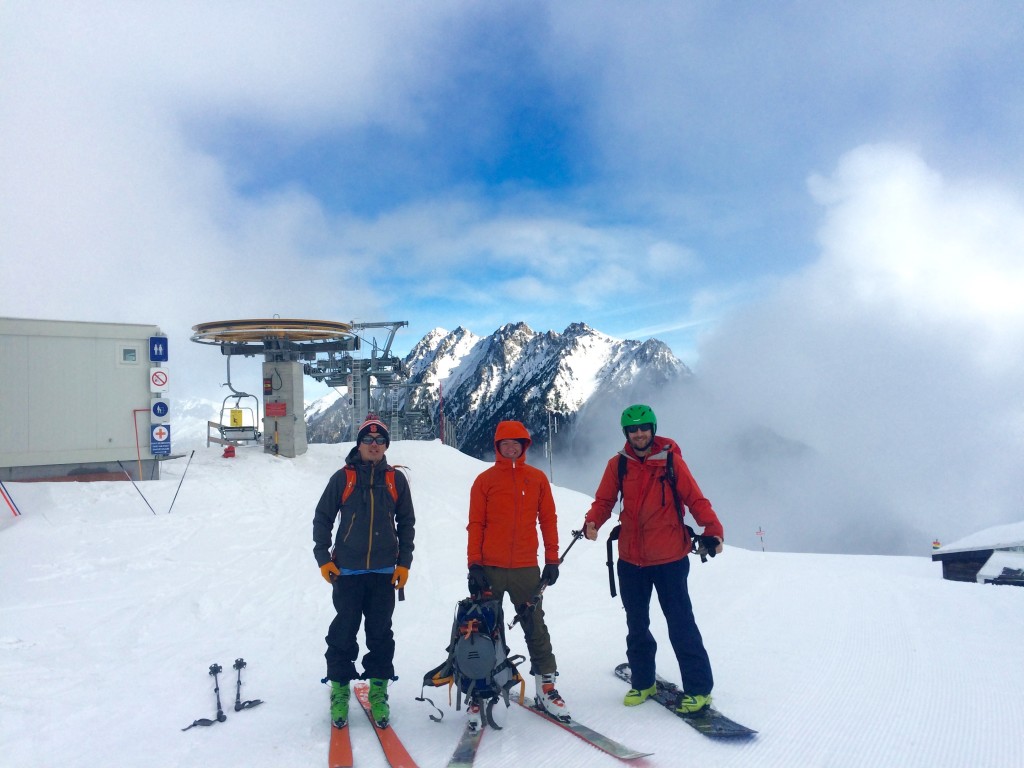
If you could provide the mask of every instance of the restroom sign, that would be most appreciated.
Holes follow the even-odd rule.
[[[150,389],[151,393],[163,393],[169,390],[169,376],[167,368],[152,368],[150,375]]]
[[[159,424],[151,426],[151,453],[154,455],[169,455],[171,446],[170,437],[170,425]]]
[[[149,346],[150,352],[149,354],[150,362],[166,362],[168,359],[168,341],[167,337],[159,336],[149,337]]]

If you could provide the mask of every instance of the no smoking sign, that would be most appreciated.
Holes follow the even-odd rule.
[[[163,393],[169,390],[169,376],[167,368],[152,368],[150,376],[150,389],[151,393]]]

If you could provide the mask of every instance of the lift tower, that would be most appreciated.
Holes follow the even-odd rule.
[[[230,355],[263,356],[263,438],[265,451],[291,457],[304,453],[307,448],[302,375],[308,375],[333,387],[347,387],[352,399],[350,424],[358,425],[369,411],[374,411],[388,426],[392,440],[433,438],[433,424],[427,409],[411,410],[409,391],[418,386],[408,383],[409,371],[391,349],[397,330],[408,325],[407,321],[341,323],[326,321],[275,318],[211,322],[194,326],[191,341],[219,346],[223,355],[228,356],[228,385],[234,394],[225,399],[250,396],[233,389],[230,382]],[[369,358],[357,358],[352,354],[362,349],[362,331],[376,328],[388,329],[387,341],[380,347],[374,338]]]
[[[263,371],[263,439],[264,451],[292,458],[307,451],[306,427],[304,417],[303,362],[315,361],[319,353],[331,354],[355,351],[359,346],[359,339],[353,332],[351,324],[326,321],[275,318],[210,322],[194,326],[191,341],[219,346],[223,355],[264,356]]]

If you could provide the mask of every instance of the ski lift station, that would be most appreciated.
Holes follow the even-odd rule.
[[[229,394],[223,400],[219,422],[210,422],[208,428],[217,432],[217,436],[208,436],[207,441],[231,446],[262,440],[266,452],[291,458],[307,452],[303,377],[307,375],[332,387],[347,386],[351,397],[352,423],[359,424],[368,412],[374,411],[388,426],[392,439],[424,439],[432,436],[432,425],[428,413],[407,410],[408,373],[399,358],[390,352],[396,331],[409,324],[405,321],[366,323],[274,318],[208,322],[193,326],[192,342],[218,346],[226,361]],[[254,415],[260,411],[258,395],[235,388],[231,380],[231,357],[238,355],[250,357],[262,354],[262,416],[258,422]],[[352,354],[362,349],[363,331],[375,328],[387,329],[387,341],[379,347],[374,339],[368,358],[357,358]]]
[[[159,457],[170,453],[168,344],[165,334],[155,325],[57,321],[0,317],[0,370],[3,374],[3,385],[0,389],[0,481],[125,479],[158,479]]]

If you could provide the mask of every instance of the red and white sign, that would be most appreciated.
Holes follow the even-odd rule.
[[[152,368],[150,375],[150,389],[151,393],[163,393],[168,391],[169,387],[169,374],[167,368]]]

